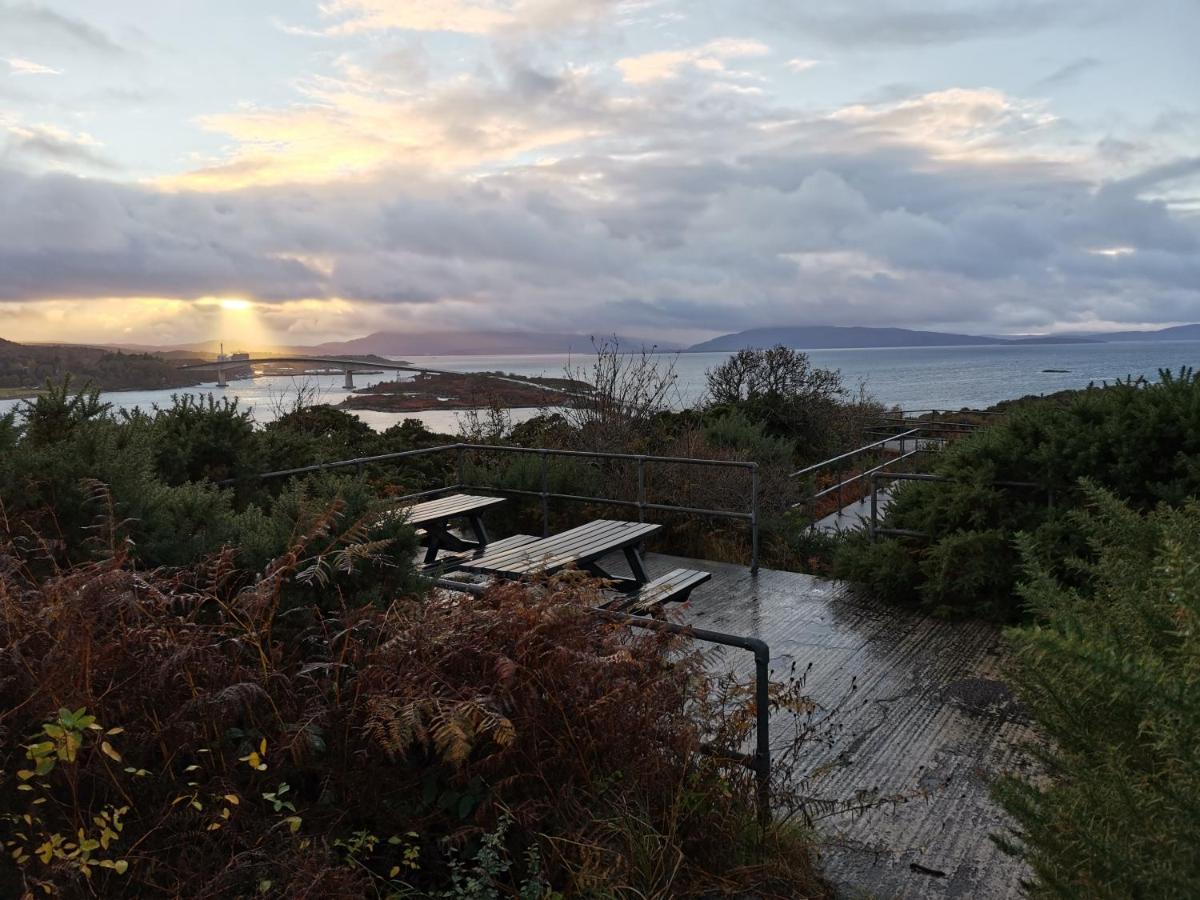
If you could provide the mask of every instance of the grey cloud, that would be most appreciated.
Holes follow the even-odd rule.
[[[38,163],[61,164],[108,172],[117,171],[120,167],[113,161],[88,144],[73,140],[58,133],[39,126],[23,126],[20,130],[11,132],[0,154],[0,159],[25,159]]]
[[[1163,183],[1189,177],[1200,173],[1200,156],[1176,160],[1159,165],[1139,174],[1108,184],[1105,189],[1111,193],[1121,193],[1136,194]]]
[[[721,330],[785,323],[951,325],[1030,329],[1106,314],[1137,321],[1173,321],[1188,302],[1200,309],[1200,225],[1141,193],[1197,170],[1196,160],[1182,160],[1100,188],[1061,166],[1025,161],[955,163],[918,146],[879,142],[850,122],[810,119],[770,130],[754,127],[768,115],[752,102],[723,107],[714,124],[698,112],[699,97],[686,91],[653,108],[607,106],[588,83],[557,73],[540,73],[554,83],[520,84],[521,75],[500,85],[439,98],[449,121],[464,123],[491,103],[535,119],[570,124],[588,112],[605,133],[552,163],[510,167],[469,180],[399,170],[344,184],[250,188],[218,194],[158,192],[151,187],[0,170],[0,296],[13,300],[69,296],[250,294],[268,301],[342,296],[380,309],[420,306],[425,321],[436,321],[442,303],[469,304],[481,326],[553,327],[566,317],[579,329],[656,332],[679,328]],[[1135,253],[1111,258],[1090,251],[1117,246],[1137,247]]]
[[[114,40],[107,34],[84,20],[63,15],[45,6],[32,3],[16,4],[0,2],[0,33],[19,31],[35,34],[59,43],[65,43],[74,48],[84,48],[103,55],[116,56],[126,55],[129,51]]]
[[[966,2],[962,0],[921,0],[917,2],[897,2],[893,0],[856,0],[852,4],[839,0],[816,0],[800,4],[785,0],[771,0],[764,5],[765,13],[772,23],[840,45],[855,46],[871,45],[912,46],[955,43],[984,38],[1022,36],[1063,22],[1076,23],[1093,20],[1108,13],[1114,4],[1106,1],[1084,3],[1059,0],[990,0],[986,2]]]
[[[1085,56],[1064,65],[1032,84],[1032,91],[1037,92],[1060,88],[1075,82],[1086,73],[1102,67],[1103,63],[1095,57]]]

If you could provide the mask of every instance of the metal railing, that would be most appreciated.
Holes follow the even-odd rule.
[[[770,647],[760,639],[701,629],[657,619],[642,617],[616,611],[596,609],[598,615],[636,627],[678,634],[708,643],[737,648],[753,652],[755,660],[755,720],[756,742],[754,754],[737,753],[724,748],[718,748],[722,756],[744,764],[755,773],[757,785],[757,806],[759,825],[765,829],[770,820],[770,782],[771,772],[769,671]]]
[[[458,490],[472,490],[508,496],[538,497],[540,501],[544,536],[549,534],[549,501],[586,502],[637,509],[639,521],[643,521],[647,510],[686,513],[747,521],[751,537],[751,573],[756,575],[759,567],[759,468],[757,462],[659,456],[636,454],[518,447],[501,445],[454,443],[425,448],[329,462],[223,480],[218,485],[227,486],[246,481],[262,481],[353,467],[360,474],[369,466],[429,455],[457,453],[456,483],[394,498],[397,503]],[[647,499],[645,466],[649,465],[687,465],[743,469],[750,473],[750,498],[747,511],[719,509],[653,502]],[[586,458],[635,462],[637,466],[637,499],[602,497],[554,492],[549,489],[549,461],[551,457]],[[466,483],[465,458],[468,452],[489,452],[534,455],[540,458],[540,485],[537,491]]]
[[[755,753],[749,754],[725,748],[705,747],[709,753],[744,765],[754,772],[756,780],[756,803],[759,823],[764,829],[770,820],[771,747],[770,742],[770,648],[762,639],[708,630],[665,620],[596,607],[590,611],[602,618],[634,627],[671,633],[709,643],[741,649],[754,653],[755,662]],[[435,583],[448,589],[478,596],[488,589],[488,585],[435,579]]]
[[[832,468],[839,470],[838,480],[835,484],[816,491],[791,505],[792,510],[807,506],[811,518],[815,518],[815,503],[824,497],[836,494],[838,510],[844,506],[844,491],[847,487],[885,468],[924,451],[920,438],[923,429],[919,427],[894,434],[790,473],[788,479],[795,479],[813,475]],[[840,472],[846,465],[864,454],[879,452],[892,448],[899,450],[897,455],[861,472],[856,473],[847,478],[842,478]],[[907,449],[909,441],[913,443],[913,449]]]
[[[952,482],[956,480],[949,477],[923,473],[885,473],[875,472],[870,477],[870,516],[868,528],[871,542],[876,542],[879,535],[888,535],[914,537],[930,537],[927,533],[910,529],[884,528],[878,526],[879,505],[878,498],[880,480],[938,482]],[[1042,489],[1047,491],[1049,505],[1053,507],[1054,499],[1053,491],[1038,483],[1017,481],[997,480],[987,483],[992,486],[1031,489]]]
[[[945,412],[933,409],[901,410],[885,412],[875,421],[864,427],[864,433],[873,436],[885,437],[894,433],[898,429],[910,429],[914,427],[922,429],[930,440],[945,440],[949,437],[967,434],[990,427],[991,422],[984,423],[960,420],[946,416],[962,416],[962,412]],[[988,411],[971,411],[968,415],[995,416],[1002,414]]]

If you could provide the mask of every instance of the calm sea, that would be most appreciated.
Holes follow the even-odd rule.
[[[1200,367],[1200,341],[1095,344],[821,350],[808,351],[814,365],[840,370],[848,386],[862,384],[880,401],[906,409],[952,409],[987,406],[1002,400],[1053,392],[1139,375],[1155,379],[1160,368]],[[297,379],[279,376],[231,383],[226,389],[207,386],[187,390],[237,398],[261,421],[271,421],[280,405],[285,407],[302,385],[316,390],[320,402],[338,403],[347,396],[339,375]],[[523,375],[561,376],[568,366],[587,374],[588,356],[551,355],[410,357],[414,364],[455,371],[502,371]],[[664,355],[662,363],[673,363],[678,377],[676,403],[689,404],[703,397],[706,371],[720,364],[729,354],[723,353]],[[433,430],[456,433],[461,414],[447,410],[408,414],[360,411],[356,413],[373,428],[382,429],[405,418],[418,418]],[[169,404],[172,391],[107,392],[103,398],[119,409]],[[359,387],[393,376],[355,376]],[[513,410],[514,421],[532,416],[537,410]],[[1,414],[20,401],[0,401]]]

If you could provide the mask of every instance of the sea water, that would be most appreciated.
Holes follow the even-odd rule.
[[[807,351],[814,365],[839,370],[848,388],[864,385],[868,393],[885,404],[906,409],[955,410],[964,407],[987,407],[1002,400],[1051,393],[1140,375],[1155,380],[1159,370],[1200,366],[1200,341],[1083,344],[845,349]],[[119,410],[170,405],[172,393],[200,393],[236,399],[261,422],[271,421],[303,391],[311,394],[314,402],[337,404],[351,393],[342,386],[342,374],[325,376],[280,376],[233,381],[224,389],[213,385],[171,390],[105,392],[101,398]],[[591,358],[586,355],[549,354],[545,355],[408,357],[414,365],[453,371],[502,371],[519,375],[561,377],[568,372],[586,378]],[[720,365],[729,356],[728,352],[663,354],[656,359],[661,366],[673,366],[676,379],[670,402],[691,406],[704,398],[707,371]],[[355,414],[379,431],[408,418],[416,418],[436,432],[458,433],[461,411],[387,412],[356,410]],[[359,388],[394,377],[390,374],[354,375]],[[536,414],[536,409],[510,410],[514,423]],[[0,400],[0,415],[21,401]]]

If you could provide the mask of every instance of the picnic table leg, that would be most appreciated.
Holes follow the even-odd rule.
[[[424,559],[425,565],[429,565],[435,562],[440,546],[440,534],[438,529],[431,528],[427,528],[428,542],[426,553]]]
[[[473,515],[469,517],[469,522],[480,549],[485,548],[489,542],[489,538],[480,515]]]
[[[645,584],[649,582],[649,577],[645,570],[640,552],[640,546],[632,546],[624,548],[624,553],[633,575],[634,579],[640,584]]]

